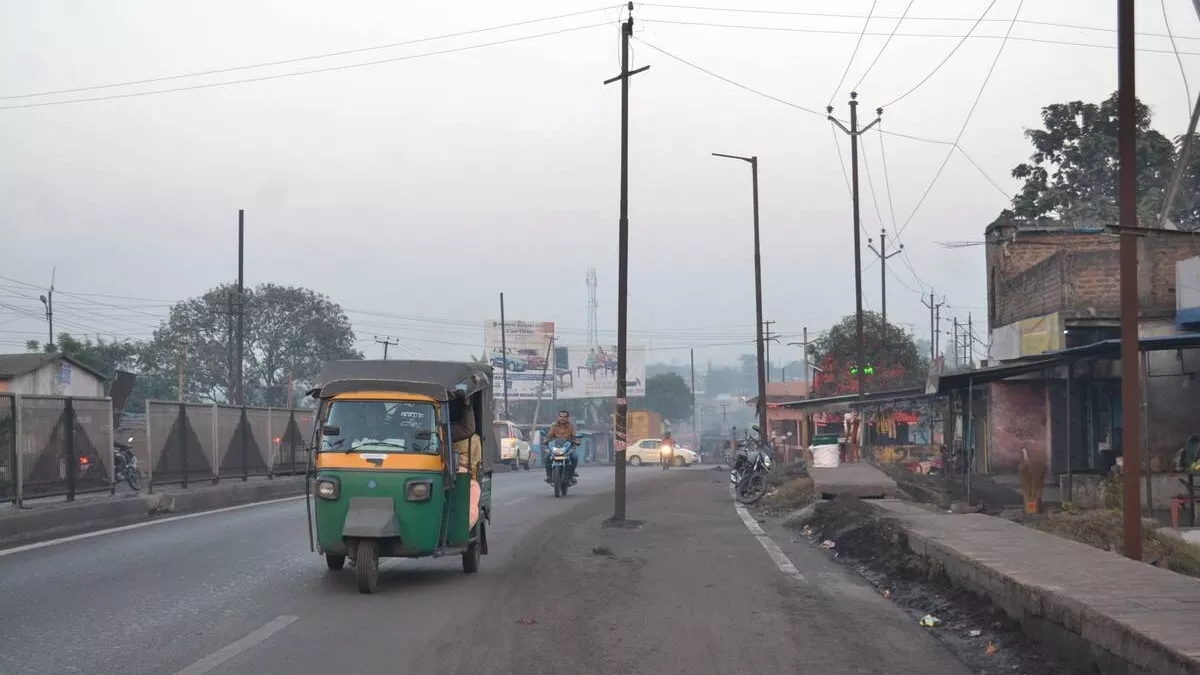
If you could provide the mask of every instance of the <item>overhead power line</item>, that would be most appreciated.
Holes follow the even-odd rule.
[[[0,106],[0,110],[33,108],[137,97],[229,86],[352,69],[442,55],[525,41],[609,25],[608,21],[550,31],[542,33],[435,51],[343,65],[218,82],[183,86],[164,89],[44,102]]]
[[[979,26],[987,15],[996,4],[997,0],[992,0],[971,27],[969,31],[959,40],[945,57],[923,78],[911,88],[893,100],[883,105],[886,108],[902,100],[913,93],[931,79],[952,58]],[[1009,32],[1011,32],[1012,24],[1009,24]]]
[[[640,7],[733,13],[785,16],[803,16],[821,18],[861,19],[864,15],[860,13],[843,13],[788,10],[774,10],[653,3],[639,3]],[[1116,34],[1116,28],[1111,28],[1062,22],[1022,19],[1019,24],[1072,29]],[[905,15],[900,16],[888,15],[876,15],[875,18],[881,20],[900,20],[938,22],[973,22],[977,20],[969,17],[931,16],[909,16]],[[1161,33],[1139,32],[1135,34],[1144,37],[1165,38],[1169,36]],[[1175,36],[1180,39],[1200,40],[1200,36]],[[984,22],[1007,22],[1007,19],[985,19]]]
[[[466,36],[590,14],[613,9],[621,6],[610,5],[602,7],[563,14],[520,21],[494,26],[371,46],[310,55],[286,59],[192,72],[188,73],[88,86],[31,93],[0,96],[0,100],[8,100],[75,93],[121,87],[157,83],[195,77],[208,76],[283,65],[389,49]]]
[[[890,44],[916,0],[909,0],[902,14],[874,58],[860,77],[852,89],[852,91],[857,91],[860,86],[876,65]],[[864,35],[866,28],[866,24],[864,24]],[[875,9],[873,5],[872,12]]]
[[[872,4],[867,16],[865,17],[861,31],[860,31],[853,50],[840,79],[837,86],[832,94],[828,103],[831,106],[837,95],[840,91],[851,68],[862,44],[863,39],[870,24],[872,16],[878,3],[878,0],[873,0]]]
[[[855,30],[844,30],[732,24],[692,21],[655,19],[642,19],[642,23],[649,23],[716,28],[832,35],[852,35],[857,36],[859,32]],[[1008,41],[1013,41],[1112,50],[1117,50],[1116,45],[1078,42],[1018,35],[1008,36]],[[960,34],[918,33],[897,32],[894,37],[933,39],[1005,39],[1000,35],[970,33],[964,36]],[[1135,51],[1142,53],[1153,53],[1173,55],[1175,51],[1168,49],[1140,47]],[[886,36],[891,33],[866,31],[867,36]],[[1188,51],[1180,51],[1183,55],[1200,56],[1200,52]]]

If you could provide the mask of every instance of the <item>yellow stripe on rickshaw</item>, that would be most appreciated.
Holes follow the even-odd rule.
[[[440,455],[417,453],[387,453],[355,452],[345,453],[334,451],[327,451],[318,454],[316,465],[317,469],[350,469],[383,470],[443,471],[443,463]],[[382,457],[382,464],[380,461],[377,457]]]

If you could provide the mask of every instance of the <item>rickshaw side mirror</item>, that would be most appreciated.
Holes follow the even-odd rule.
[[[340,427],[336,425],[324,425],[321,430],[323,436],[340,436]]]

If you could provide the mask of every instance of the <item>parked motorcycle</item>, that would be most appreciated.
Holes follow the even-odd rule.
[[[138,460],[132,449],[133,438],[131,436],[126,443],[114,443],[114,483],[126,482],[132,490],[137,491],[141,490],[142,475],[137,465]]]
[[[548,458],[550,465],[550,481],[553,487],[555,498],[566,496],[569,488],[573,483],[574,478],[569,455],[573,446],[577,445],[578,441],[569,441],[556,439],[550,442]]]
[[[734,488],[735,499],[739,502],[745,504],[755,503],[765,495],[768,488],[766,477],[774,466],[769,447],[758,437],[751,437],[748,432],[745,438],[738,446],[730,474],[730,481]],[[758,434],[760,430],[756,425],[753,429]]]

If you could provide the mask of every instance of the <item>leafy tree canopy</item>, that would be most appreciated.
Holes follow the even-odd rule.
[[[682,377],[675,373],[665,373],[648,378],[646,382],[646,394],[644,398],[644,404],[647,408],[660,414],[663,418],[672,422],[690,418],[692,413],[693,395],[688,385]]]
[[[864,371],[868,367],[874,372],[865,376],[867,390],[877,392],[917,386],[924,382],[929,364],[918,350],[910,335],[902,329],[890,324],[884,325],[881,316],[875,312],[864,312]],[[857,377],[853,370],[856,364],[856,315],[847,315],[813,344],[813,357],[823,372],[818,372],[814,377],[816,396],[827,396],[857,393]]]
[[[245,291],[244,333],[245,341],[243,364],[247,404],[286,405],[289,374],[295,386],[314,381],[324,363],[331,360],[363,357],[354,347],[355,337],[348,318],[340,306],[324,296],[304,288],[264,284]],[[234,373],[230,334],[236,329],[237,288],[230,284],[213,288],[202,296],[182,301],[172,307],[167,321],[159,328],[145,348],[144,366],[153,374],[175,374],[180,354],[186,354],[185,395],[189,400],[230,401]]]
[[[1028,162],[1016,166],[1011,172],[1013,177],[1025,181],[1010,208],[1002,212],[1001,219],[1056,220],[1074,226],[1096,226],[1112,224],[1119,220],[1118,185],[1117,97],[1115,93],[1101,103],[1074,101],[1046,106],[1041,113],[1043,128],[1026,130],[1025,135],[1032,143],[1035,151]],[[1151,109],[1138,100],[1136,111],[1139,221],[1144,225],[1157,224],[1172,171],[1179,158],[1178,138],[1175,143],[1151,127]],[[1169,217],[1181,229],[1200,230],[1200,146],[1190,159]]]

